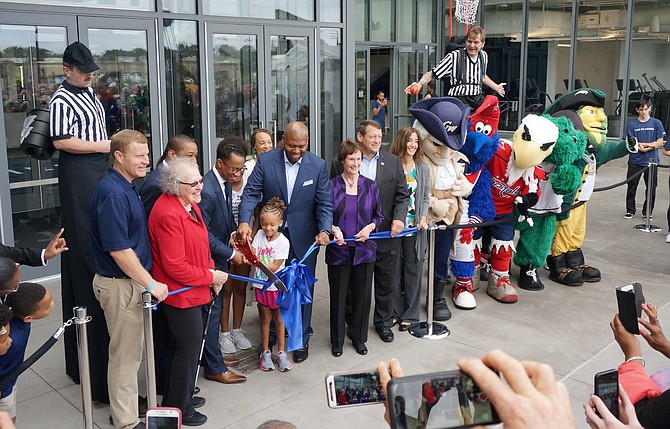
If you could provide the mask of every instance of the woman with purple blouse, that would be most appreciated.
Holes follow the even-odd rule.
[[[348,330],[352,343],[358,354],[365,355],[371,303],[372,279],[377,246],[374,240],[368,240],[369,234],[374,231],[383,219],[377,186],[374,182],[359,174],[362,154],[359,144],[351,140],[345,140],[339,145],[338,158],[343,167],[343,173],[331,179],[331,185],[333,197],[333,232],[336,242],[326,247],[326,259],[330,291],[330,336],[333,356],[342,356],[345,331],[345,308],[349,292],[352,312]],[[345,242],[343,237],[355,239]]]

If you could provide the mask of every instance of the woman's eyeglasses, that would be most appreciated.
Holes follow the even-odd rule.
[[[193,188],[197,187],[198,185],[202,185],[203,183],[203,179],[200,179],[200,180],[192,182],[182,182],[180,181],[179,183],[184,185],[188,185]]]

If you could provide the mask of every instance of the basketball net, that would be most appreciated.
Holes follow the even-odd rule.
[[[457,20],[461,23],[466,24],[473,24],[476,18],[479,0],[456,0],[456,7],[455,16]]]

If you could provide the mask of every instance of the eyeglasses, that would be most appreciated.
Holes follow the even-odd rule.
[[[180,181],[179,183],[184,185],[188,185],[192,188],[194,188],[198,186],[203,184],[203,179],[201,178],[200,180],[192,182],[182,182]]]
[[[17,283],[15,287],[11,289],[0,290],[0,303],[4,303],[8,295],[14,293],[18,291],[21,283]]]
[[[247,168],[246,166],[239,168],[235,168],[231,167],[222,159],[221,158],[222,163],[234,174],[243,173]]]

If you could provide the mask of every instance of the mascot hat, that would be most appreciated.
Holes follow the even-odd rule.
[[[498,131],[500,112],[498,98],[492,95],[487,95],[481,105],[468,117],[472,124],[470,131],[479,131],[475,129],[477,122],[482,122],[486,125],[490,125],[491,129],[489,135],[491,135]]]
[[[600,90],[588,88],[580,88],[567,93],[560,97],[546,109],[544,113],[551,115],[556,112],[562,110],[576,110],[582,106],[589,105],[603,108],[605,103],[606,94]]]
[[[453,97],[435,97],[421,100],[409,107],[409,111],[421,125],[425,128],[428,133],[451,149],[458,151],[464,144],[467,131],[468,116],[470,113],[470,108],[465,106],[461,101]]]

